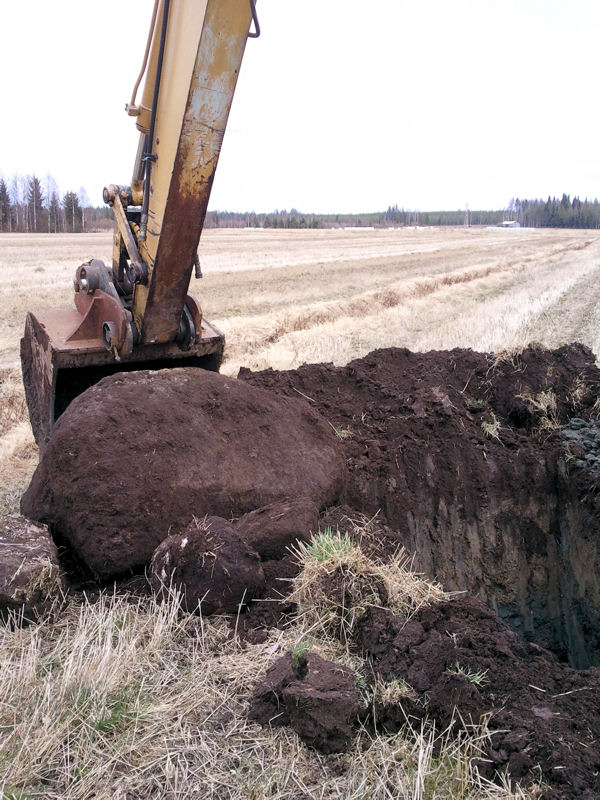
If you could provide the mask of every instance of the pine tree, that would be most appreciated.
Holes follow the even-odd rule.
[[[26,201],[29,220],[29,229],[34,232],[42,231],[46,228],[45,211],[43,205],[44,198],[40,181],[34,174],[28,179]]]
[[[65,230],[68,232],[81,232],[82,228],[82,212],[76,192],[70,191],[63,196],[63,207],[65,214]]]
[[[4,180],[5,179],[0,179],[0,231],[12,231],[12,210],[8,188]]]
[[[61,208],[59,197],[57,192],[53,191],[50,196],[48,204],[48,230],[52,233],[57,233],[62,231]]]

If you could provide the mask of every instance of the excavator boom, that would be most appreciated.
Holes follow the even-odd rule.
[[[22,368],[28,406],[35,438],[42,448],[49,438],[54,422],[77,395],[109,373],[187,365],[219,369],[225,337],[203,318],[199,303],[187,293],[193,269],[199,272],[198,248],[218,159],[247,39],[259,35],[254,0],[155,0],[145,62],[146,79],[140,104],[136,104],[134,96],[126,108],[141,133],[131,185],[107,185],[103,198],[113,209],[115,220],[112,266],[95,259],[78,267],[75,277],[75,308],[29,312],[21,345]],[[254,33],[248,32],[254,19]]]

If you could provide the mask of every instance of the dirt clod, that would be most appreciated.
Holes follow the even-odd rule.
[[[344,752],[350,744],[358,712],[358,694],[354,674],[344,666],[325,660],[315,653],[306,653],[295,659],[289,654],[275,662],[255,691],[250,712],[250,718],[263,724],[280,725],[290,725],[308,745],[325,753]]]
[[[217,517],[209,517],[204,520],[195,520],[180,533],[169,537],[160,544],[153,555],[150,567],[150,579],[153,590],[159,594],[167,592],[172,588],[182,593],[182,605],[190,612],[200,609],[203,616],[218,613],[236,613],[241,603],[247,603],[254,597],[260,594],[264,585],[264,575],[258,554],[244,542],[228,521]]]
[[[59,564],[57,549],[45,525],[39,525],[19,515],[0,516],[0,618],[6,618],[10,611],[15,612],[15,619],[26,621],[34,621],[42,617],[60,597],[65,587]]]

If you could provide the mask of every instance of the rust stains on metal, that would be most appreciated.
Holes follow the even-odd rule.
[[[146,343],[171,341],[177,332],[206,213],[215,172],[246,42],[251,16],[249,4],[243,0],[209,0],[202,29],[167,197],[158,247],[149,284],[142,330],[142,340]]]
[[[84,331],[85,323],[77,310],[45,310],[27,314],[24,336],[21,341],[21,359],[26,398],[35,439],[42,450],[48,440],[55,421],[75,397],[106,375],[139,369],[157,369],[189,365],[218,369],[224,349],[224,336],[218,329],[202,319],[198,304],[191,297],[187,304],[196,327],[197,340],[191,344],[189,350],[183,352],[175,342],[158,345],[137,346],[132,352],[121,354],[120,361],[116,362],[113,353],[106,349],[101,333],[102,325],[96,336],[77,338],[77,331]]]

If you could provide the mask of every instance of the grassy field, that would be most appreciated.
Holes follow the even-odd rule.
[[[145,797],[286,798],[525,798],[520,791],[482,785],[467,767],[485,730],[458,744],[453,738],[441,752],[431,731],[414,731],[412,737],[362,738],[349,756],[324,757],[309,753],[291,732],[266,732],[245,723],[244,710],[258,661],[264,667],[306,634],[299,624],[285,633],[275,632],[265,644],[244,648],[226,636],[223,620],[200,622],[197,617],[181,617],[170,606],[132,605],[110,597],[98,605],[72,600],[56,624],[5,632],[0,645],[0,750],[11,754],[0,761],[0,797],[131,798]],[[534,340],[552,346],[578,339],[600,353],[600,231],[558,231],[454,229],[272,231],[262,230],[212,230],[204,232],[199,253],[205,277],[190,288],[201,299],[205,315],[226,333],[227,353],[223,371],[234,376],[239,367],[286,369],[317,360],[341,364],[381,347],[400,346],[415,350],[467,347],[488,351],[517,349]],[[27,417],[19,371],[18,346],[27,309],[72,306],[72,277],[77,264],[94,256],[110,261],[111,237],[105,234],[49,236],[0,235],[0,514],[14,512],[38,460]],[[312,646],[332,658],[346,658],[330,641],[317,637]]]

